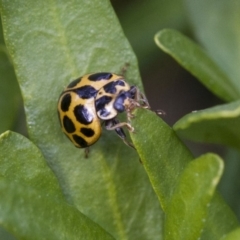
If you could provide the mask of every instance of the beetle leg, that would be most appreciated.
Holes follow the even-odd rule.
[[[126,126],[132,128],[129,131],[131,130],[135,130],[133,128],[130,124],[123,122],[121,123],[116,119],[115,118],[110,120],[105,121],[105,126],[107,130],[115,130],[115,131],[117,134],[123,141],[126,145],[135,149],[134,145],[126,140],[126,136],[124,131],[122,127],[122,126]]]
[[[124,122],[120,122],[116,119],[112,119],[110,120],[106,120],[105,122],[105,126],[107,130],[116,130],[118,128],[125,127],[123,126],[127,127],[127,128],[130,132],[134,132],[134,128],[132,127],[130,123]]]
[[[136,108],[143,108],[150,109],[150,106],[147,99],[144,94],[143,94],[139,91],[137,87],[134,86],[133,85],[129,91],[132,96],[133,97],[129,99],[129,103],[130,103],[128,107],[130,111],[131,111]]]
[[[115,131],[117,134],[123,141],[126,145],[135,149],[134,145],[126,140],[126,136],[124,131],[123,128],[119,127],[115,129]]]
[[[148,101],[144,94],[141,93],[138,89],[137,87],[136,90],[135,98],[134,100],[138,103],[140,103],[138,107],[150,109],[150,106]]]
[[[122,68],[120,74],[121,76],[125,76],[125,75],[130,64],[131,63],[125,63],[125,64]]]
[[[90,151],[90,149],[91,148],[87,147],[84,149],[85,153],[85,158],[89,158],[88,157]]]

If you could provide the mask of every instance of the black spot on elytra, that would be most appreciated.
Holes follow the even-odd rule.
[[[126,98],[131,98],[131,94],[128,90],[127,92],[123,92],[119,94],[114,103],[113,106],[118,112],[123,112],[125,109],[124,105],[123,105]]]
[[[93,121],[93,117],[91,113],[89,113],[88,109],[84,107],[84,106],[80,104],[81,105],[77,105],[74,109],[74,113],[77,120],[79,122],[82,124],[88,125],[89,124]]]
[[[103,87],[106,93],[108,93],[115,94],[117,90],[116,87],[117,86],[125,86],[125,84],[123,80],[116,80],[118,81],[111,82],[107,84]]]
[[[61,110],[64,112],[68,111],[69,107],[71,103],[71,95],[68,93],[64,95],[61,101]]]
[[[85,147],[89,146],[88,145],[88,144],[82,137],[75,134],[73,136],[74,141],[79,145],[84,148]]]
[[[108,96],[103,96],[101,97],[95,101],[96,110],[97,112],[105,107],[105,105],[109,103],[112,99],[112,97]]]
[[[131,86],[129,92],[129,97],[132,99],[134,99],[136,95],[137,89],[135,86]]]
[[[89,76],[88,79],[91,81],[97,81],[104,80],[108,80],[112,78],[112,74],[107,72],[102,72],[100,73],[96,73]]]
[[[93,87],[88,85],[86,86],[85,86],[72,90],[77,93],[80,98],[84,99],[88,99],[92,97],[95,97],[97,93],[97,90]]]
[[[72,133],[76,130],[74,125],[72,121],[69,117],[65,116],[64,116],[63,120],[63,124],[64,128],[68,133]]]
[[[93,130],[90,128],[81,128],[80,131],[82,133],[87,137],[92,137],[94,134],[94,130]]]
[[[74,87],[81,81],[82,77],[81,77],[77,79],[72,81],[67,87],[68,88],[73,88]]]

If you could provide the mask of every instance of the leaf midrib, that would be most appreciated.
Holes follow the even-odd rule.
[[[112,211],[114,222],[114,224],[119,235],[119,239],[125,240],[129,239],[127,237],[123,223],[121,212],[119,208],[119,205],[117,201],[117,195],[116,186],[113,179],[112,172],[109,167],[103,155],[100,159],[101,159],[101,168],[103,179],[104,180],[106,184],[105,184],[108,196],[109,196],[108,201]],[[116,153],[116,157],[118,154],[119,153]]]
[[[60,20],[59,15],[58,8],[56,2],[56,0],[51,0],[51,7],[49,4],[49,6],[52,10],[52,12],[55,24],[57,31],[58,32],[60,33],[57,39],[58,39],[59,43],[60,43],[59,46],[62,46],[63,51],[61,52],[64,53],[66,57],[63,59],[67,59],[66,64],[68,65],[67,67],[70,71],[72,74],[72,76],[78,76],[77,66],[76,66],[72,57],[70,56],[72,56],[69,46],[67,35],[64,27]]]

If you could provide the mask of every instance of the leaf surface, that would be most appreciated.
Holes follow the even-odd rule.
[[[194,112],[186,115],[174,124],[173,128],[180,136],[196,141],[214,143],[227,145],[235,148],[240,149],[240,132],[238,127],[240,123],[240,101],[236,101],[228,104],[221,105],[207,109]]]
[[[223,240],[235,240],[240,238],[240,228],[238,228],[234,230],[222,238],[220,239]]]
[[[217,155],[211,154],[206,154],[189,163],[180,178],[179,184],[174,194],[171,202],[167,210],[165,226],[165,239],[177,240],[194,239],[201,239],[201,234],[206,223],[208,208],[211,203],[212,198],[223,171],[223,162]]]
[[[69,205],[64,199],[56,178],[48,166],[39,149],[23,136],[12,132],[6,132],[0,136],[0,194],[0,221],[1,225],[14,235],[18,239],[101,239],[114,239],[100,227],[78,211],[75,207]]]

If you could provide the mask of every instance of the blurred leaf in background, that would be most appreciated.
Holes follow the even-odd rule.
[[[186,19],[184,9],[184,5],[182,1],[176,0],[167,1],[161,0],[141,1],[137,0],[127,1],[122,1],[112,0],[113,7],[114,7],[120,20],[121,25],[123,29],[137,56],[139,63],[141,71],[146,71],[159,57],[159,53],[154,43],[153,38],[156,32],[163,28],[169,27],[182,30],[186,28]],[[163,55],[160,56],[163,58]]]
[[[200,1],[196,0],[184,0],[186,4],[189,21],[192,26],[192,30],[194,33],[197,39],[205,48],[214,61],[216,62],[229,77],[235,85],[236,89],[240,92],[240,86],[239,82],[240,76],[240,70],[239,66],[240,58],[240,30],[239,26],[240,20],[240,1],[236,0],[210,0],[212,1],[204,0]]]
[[[208,55],[204,50],[191,40],[179,32],[174,30],[168,29],[164,29],[155,35],[155,42],[163,51],[167,53],[175,59],[178,63],[192,74],[202,82],[211,92],[215,94],[219,97],[226,101],[231,101],[236,100],[240,98],[240,93],[234,86],[231,80],[221,69]]]

